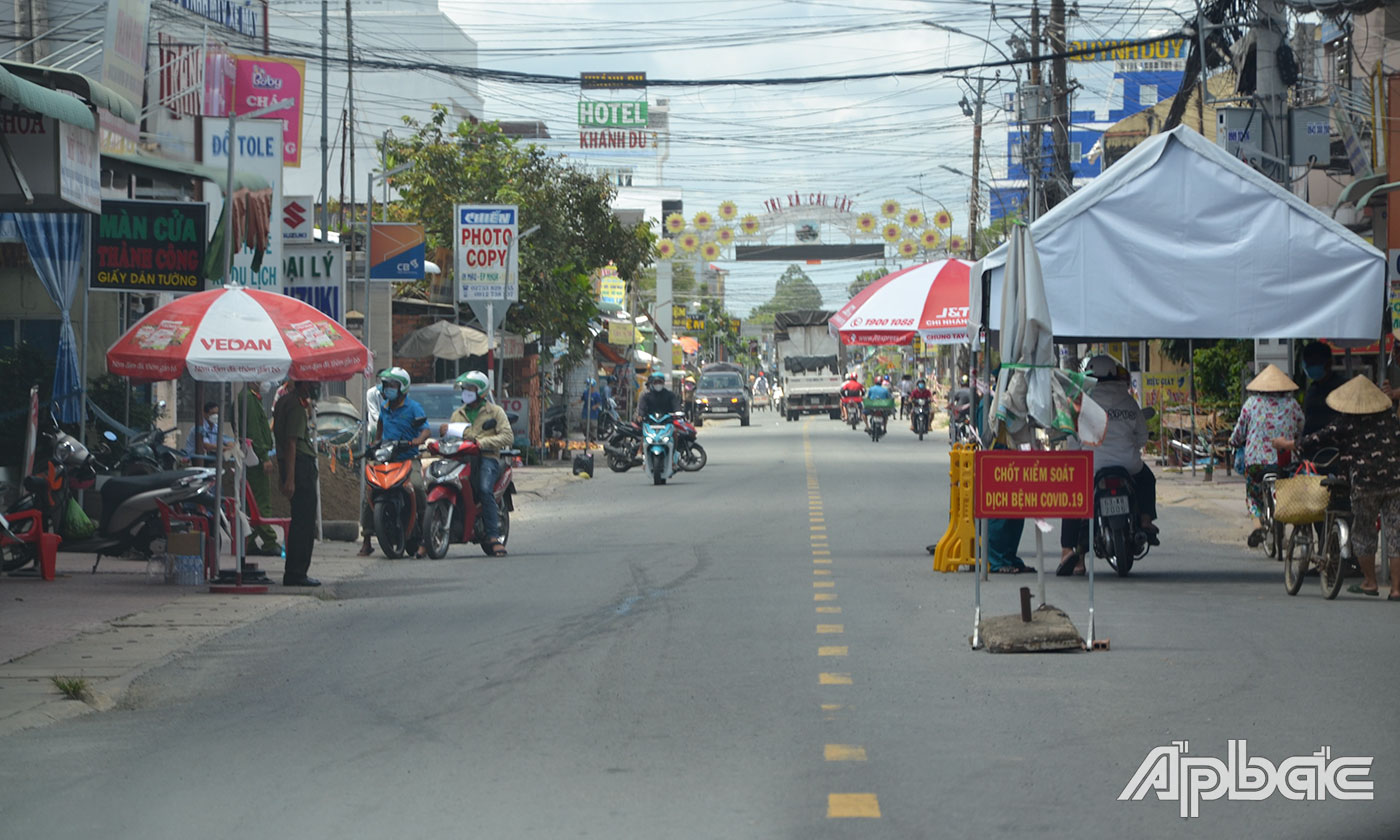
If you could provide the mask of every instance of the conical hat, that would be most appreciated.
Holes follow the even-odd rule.
[[[1391,400],[1375,385],[1363,375],[1359,375],[1330,393],[1326,399],[1326,405],[1341,413],[1359,415],[1372,414],[1390,410],[1392,406]]]
[[[1270,364],[1246,385],[1246,390],[1258,392],[1284,392],[1297,390],[1298,386],[1290,377],[1274,364]]]

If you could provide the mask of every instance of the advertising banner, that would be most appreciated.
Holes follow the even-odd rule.
[[[1189,376],[1186,372],[1175,373],[1141,373],[1141,384],[1142,404],[1160,409],[1170,406],[1190,404]]]
[[[633,343],[635,332],[634,326],[629,321],[608,321],[608,343],[617,346],[625,346]]]
[[[644,100],[615,102],[586,100],[581,100],[578,104],[578,123],[580,127],[621,128],[646,128],[649,123],[648,103]]]
[[[282,242],[287,243],[308,244],[314,242],[312,214],[314,210],[314,202],[311,196],[284,196],[281,203],[282,223]]]
[[[281,250],[282,246],[281,223],[283,157],[281,147],[283,132],[280,120],[253,119],[238,121],[234,164],[237,171],[252,173],[262,176],[272,185],[272,198],[269,209],[274,216],[267,221],[270,232],[267,249],[257,272],[252,271],[256,253],[245,245],[235,251],[229,282],[250,288],[271,291],[280,290]],[[204,118],[202,162],[223,170],[227,167],[228,120]],[[211,214],[221,213],[221,205],[210,205]],[[214,214],[210,224],[216,224],[218,216]]]
[[[423,225],[418,223],[377,223],[373,225],[370,243],[370,280],[410,281],[423,279],[425,275],[426,253],[426,239]]]
[[[283,250],[283,293],[296,298],[316,308],[340,324],[344,324],[346,259],[343,245],[302,244],[285,246]]]
[[[89,289],[98,290],[183,293],[202,291],[205,284],[201,272],[206,250],[207,206],[201,203],[107,200],[102,202],[100,217],[93,223],[89,281]]]
[[[275,103],[291,100],[289,107],[269,115],[281,121],[283,130],[280,140],[284,166],[298,168],[301,164],[301,144],[304,95],[305,60],[248,55],[236,55],[234,114],[250,113]]]
[[[974,517],[979,518],[1088,518],[1092,511],[1093,455],[1087,451],[1050,452],[997,450],[975,452],[974,457]]]
[[[610,264],[599,270],[599,300],[600,304],[614,305],[619,307],[623,306],[626,296],[626,283],[618,277],[617,269],[615,265]]]
[[[529,437],[530,406],[530,398],[508,397],[500,399],[500,405],[507,413],[511,420],[512,429],[518,437],[522,435]]]
[[[513,302],[518,300],[517,250],[513,247],[518,231],[518,207],[514,205],[456,205],[455,269],[456,295],[458,303],[472,301]]]
[[[111,0],[107,3],[102,49],[101,82],[132,103],[139,110],[142,106],[145,83],[147,34],[151,0]],[[101,151],[132,154],[137,150],[138,128],[102,109],[98,115]]]
[[[602,90],[643,89],[647,87],[646,72],[582,72],[580,76],[580,89],[585,90]]]

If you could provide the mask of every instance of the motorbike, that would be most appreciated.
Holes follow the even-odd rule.
[[[567,406],[564,402],[549,407],[545,409],[543,420],[543,433],[546,438],[561,439],[567,436]]]
[[[861,421],[862,413],[862,402],[859,400],[852,400],[845,403],[847,416],[846,419],[849,424],[851,429],[855,430]]]
[[[677,460],[674,417],[671,413],[651,414],[642,428],[643,438],[642,450],[645,469],[652,476],[654,485],[663,485],[674,473]]]
[[[625,472],[635,466],[640,466],[645,462],[640,450],[644,432],[638,423],[616,426],[611,436],[603,445],[609,468],[616,473]],[[697,442],[698,433],[694,426],[683,417],[673,414],[677,466],[683,471],[698,472],[707,464],[707,454],[703,446]]]
[[[921,442],[929,430],[931,417],[930,403],[927,398],[920,397],[912,400],[913,405],[911,410],[913,429]]]
[[[4,513],[12,537],[26,544],[37,543],[39,533],[44,530],[62,535],[71,531],[69,516],[76,491],[96,488],[101,501],[101,514],[91,537],[63,541],[63,551],[95,554],[94,574],[103,556],[121,557],[133,552],[147,560],[165,551],[166,533],[158,501],[181,513],[200,513],[207,516],[215,509],[214,486],[215,470],[206,468],[192,468],[133,476],[109,477],[98,487],[97,470],[101,466],[86,446],[53,424],[45,433],[51,453],[43,474],[30,475],[23,482],[25,493]],[[20,562],[8,552],[4,556],[7,566]]]
[[[428,556],[433,559],[442,559],[453,542],[478,544],[487,555],[491,555],[472,477],[483,455],[474,441],[450,440],[429,440],[428,451],[440,459],[431,463],[425,476],[428,506],[424,526],[424,535]],[[493,490],[499,513],[501,544],[508,541],[514,493],[512,459],[519,452],[504,449],[499,455],[505,460],[500,474],[496,479]]]
[[[365,478],[371,506],[376,540],[382,552],[392,560],[416,552],[421,539],[421,525],[417,503],[411,480],[412,468],[417,458],[396,460],[415,447],[410,441],[382,441],[371,446],[365,454]]]
[[[145,475],[182,469],[189,466],[189,460],[185,453],[164,443],[165,438],[176,429],[154,429],[139,433],[130,438],[125,448],[117,459],[114,467],[115,471],[126,476]],[[109,445],[117,440],[116,435],[109,431],[103,434]]]
[[[867,432],[873,442],[877,442],[886,434],[888,413],[885,410],[871,410],[867,415],[868,421],[868,427]]]
[[[1127,577],[1136,561],[1146,556],[1150,548],[1146,534],[1140,526],[1140,509],[1131,475],[1123,467],[1113,466],[1096,470],[1094,502],[1096,521],[1094,548],[1096,556],[1106,559],[1120,577]]]

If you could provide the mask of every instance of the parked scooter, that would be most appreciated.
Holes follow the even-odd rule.
[[[912,400],[911,419],[914,432],[918,435],[918,438],[921,442],[929,430],[931,419],[930,401],[926,398],[921,397]]]
[[[156,428],[133,436],[114,464],[114,471],[126,476],[145,475],[182,469],[189,466],[189,460],[185,453],[164,443],[167,436],[176,430]],[[116,442],[117,436],[109,431],[103,434],[109,444]]]
[[[567,404],[561,402],[545,409],[543,420],[543,435],[549,439],[561,439],[567,437]]]
[[[64,539],[63,551],[80,553],[93,552],[96,556],[93,568],[94,573],[103,556],[124,556],[133,552],[146,559],[165,551],[166,534],[157,500],[180,512],[199,512],[206,516],[215,509],[213,485],[215,470],[204,468],[193,468],[138,476],[108,478],[97,490],[103,507],[93,536],[81,539]],[[5,512],[12,535],[24,542],[36,542],[41,529],[62,535],[71,532],[70,514],[77,491],[96,487],[98,462],[85,446],[53,424],[45,434],[50,442],[50,456],[43,473],[30,476],[23,481],[26,493]]]
[[[428,556],[435,560],[444,557],[451,543],[477,543],[489,557],[492,553],[487,540],[472,477],[483,456],[474,441],[450,440],[429,440],[428,451],[440,459],[432,462],[425,474],[428,505],[424,527],[424,535]],[[494,492],[500,520],[500,542],[503,546],[508,541],[514,493],[512,459],[519,453],[514,450],[503,450],[500,454],[503,460],[502,470],[495,483]]]
[[[649,415],[643,427],[643,442],[642,451],[646,471],[652,476],[654,485],[663,485],[674,473],[676,462],[675,427],[672,414],[667,413]]]
[[[376,541],[385,555],[392,559],[416,553],[421,539],[421,526],[417,502],[410,478],[416,458],[394,460],[416,445],[409,441],[381,441],[365,452],[365,478],[372,510]]]
[[[609,468],[614,472],[622,473],[633,467],[642,465],[643,461],[641,454],[642,430],[639,424],[619,424],[603,446]]]
[[[1146,534],[1140,526],[1140,509],[1131,475],[1123,467],[1111,466],[1097,470],[1095,476],[1095,499],[1096,525],[1094,547],[1096,556],[1106,559],[1120,577],[1128,577],[1135,561],[1146,556],[1150,548]]]

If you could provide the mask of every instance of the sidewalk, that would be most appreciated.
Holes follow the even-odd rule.
[[[378,554],[365,558],[356,557],[357,543],[327,541],[316,545],[311,572],[324,586],[312,589],[287,589],[279,586],[281,571],[279,558],[257,558],[274,583],[264,595],[209,595],[204,587],[173,586],[147,577],[145,563],[104,558],[93,575],[91,555],[59,553],[56,581],[44,581],[37,577],[0,576],[0,735],[115,706],[133,679],[209,639],[282,610],[310,606],[312,598],[334,598],[337,584],[363,575],[385,558]],[[567,462],[515,469],[518,510],[549,498],[574,478]],[[89,688],[87,701],[66,699],[51,682],[54,676],[86,679]]]

